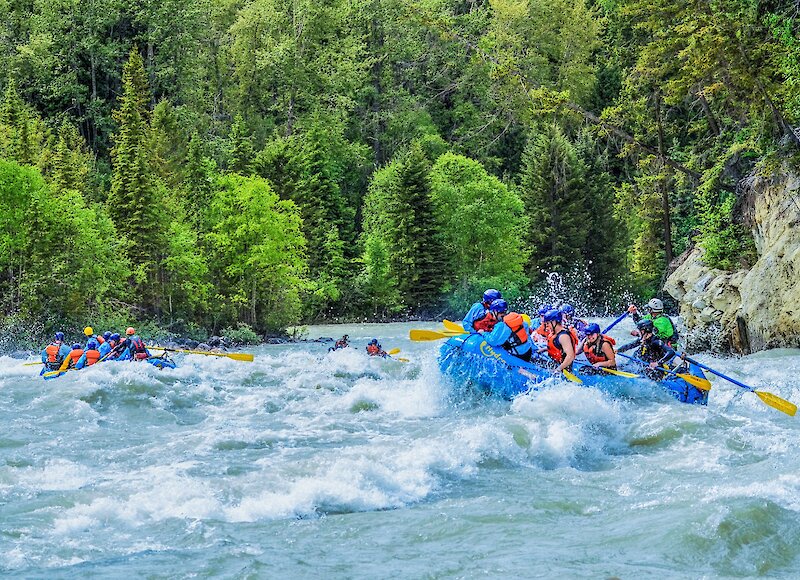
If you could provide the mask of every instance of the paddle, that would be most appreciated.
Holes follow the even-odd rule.
[[[39,362],[31,362],[27,363],[23,363],[22,367],[23,366],[38,366],[43,364],[45,363]]]
[[[795,416],[797,409],[796,405],[771,393],[763,391],[759,391],[752,387],[740,382],[717,371],[690,358],[686,357],[686,360],[709,372],[734,384],[755,393],[764,403],[788,415]]]
[[[641,378],[641,375],[636,374],[609,368],[605,367],[595,367],[592,365],[587,365],[581,368],[590,368],[600,370],[605,372],[611,374],[628,378]]]
[[[626,311],[615,320],[607,327],[603,330],[602,330],[601,334],[604,334],[608,332],[615,326],[624,319],[628,316],[628,312]]]
[[[467,334],[464,332],[456,332],[447,330],[443,331],[439,331],[418,329],[413,329],[409,331],[409,336],[412,341],[433,341]]]
[[[397,354],[401,352],[401,349],[399,348],[395,348],[387,352],[388,355],[392,355]]]
[[[658,370],[678,377],[700,390],[705,391],[709,391],[711,388],[711,383],[707,379],[690,374],[682,373],[677,373],[669,369],[661,367],[654,367]],[[615,354],[644,365],[650,365],[642,360],[619,352]]]
[[[468,333],[461,324],[445,319],[443,320],[443,324],[448,331],[456,332],[461,333]]]
[[[249,362],[254,362],[254,355],[247,353],[227,353],[206,351],[202,351],[179,349],[175,349],[151,346],[147,349],[154,350],[159,350],[169,352],[192,354],[208,355],[221,357],[225,357],[240,361]]]

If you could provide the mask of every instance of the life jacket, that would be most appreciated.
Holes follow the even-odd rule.
[[[63,359],[59,355],[60,349],[60,345],[54,344],[56,343],[52,343],[46,347],[45,350],[47,357],[47,363],[60,363]]]
[[[495,317],[490,315],[490,311],[485,311],[483,316],[473,321],[473,326],[476,331],[480,331],[491,332],[497,323]]]
[[[529,336],[524,326],[524,321],[520,313],[512,312],[503,317],[503,322],[510,328],[512,333],[508,340],[501,346],[512,353],[516,353],[516,348],[528,342]]]
[[[592,364],[609,360],[602,350],[603,344],[608,343],[613,346],[617,343],[612,337],[605,335],[600,335],[600,337],[596,343],[592,344],[584,343],[583,351],[588,361]]]
[[[102,335],[97,335],[96,338],[96,340],[98,344],[98,346],[103,344],[105,341],[105,340]]]
[[[550,336],[548,340],[548,354],[550,358],[559,363],[563,362],[565,357],[565,353],[558,341],[560,336],[564,334],[568,336],[572,342],[574,349],[577,345],[577,338],[574,333],[572,333],[565,329],[564,329],[555,334]]]
[[[69,352],[68,358],[71,359],[70,366],[74,366],[78,361],[84,353],[84,349],[74,349]]]
[[[137,360],[142,360],[148,358],[147,351],[145,345],[141,339],[137,337],[131,337],[131,350],[132,358],[135,358]]]
[[[86,366],[90,366],[94,364],[99,360],[101,356],[99,351],[95,349],[91,349],[84,352],[86,359]]]
[[[375,356],[379,354],[380,353],[380,349],[379,345],[373,345],[371,344],[366,347],[367,351],[370,356]]]

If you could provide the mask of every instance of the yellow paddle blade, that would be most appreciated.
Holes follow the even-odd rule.
[[[393,360],[395,360],[406,363],[411,361],[409,360],[411,359],[403,358],[396,358]]]
[[[450,331],[437,331],[417,329],[413,329],[409,331],[409,336],[412,341],[433,341],[460,335],[465,333],[458,333]]]
[[[254,355],[247,353],[226,353],[220,352],[202,351],[179,349],[174,349],[159,347],[148,347],[149,350],[156,350],[181,353],[217,356],[230,358],[234,360],[249,362],[254,362]]]
[[[604,367],[594,367],[598,368],[607,373],[619,376],[630,378],[641,378],[641,375],[639,375],[632,373]]]
[[[757,391],[753,391],[764,403],[790,416],[795,416],[797,409],[796,405],[769,392]]]
[[[443,324],[447,330],[460,333],[467,333],[464,329],[462,324],[444,319]]]
[[[583,381],[575,375],[566,369],[562,371],[564,376],[569,380],[576,383],[581,384],[583,383]]]
[[[399,348],[395,348],[387,352],[387,354],[392,355],[400,353],[401,349]]]
[[[522,316],[524,322],[525,322],[530,326],[532,326],[532,322],[531,318],[528,314],[524,314],[524,313],[520,316]]]
[[[31,362],[27,363],[23,363],[23,366],[39,366],[43,364],[45,364],[41,362]]]
[[[693,375],[689,374],[681,373],[677,373],[676,376],[677,376],[700,390],[707,391],[711,390],[711,383],[707,379]]]

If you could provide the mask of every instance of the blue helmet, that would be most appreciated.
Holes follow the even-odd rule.
[[[641,319],[637,324],[637,328],[642,332],[654,333],[654,322],[650,319]]]
[[[119,341],[120,339],[120,334],[118,333],[113,333],[109,338],[109,340],[115,341]]]
[[[483,294],[483,302],[491,304],[494,301],[502,298],[501,292],[495,289],[487,289]]]
[[[544,304],[546,305],[541,306],[538,311],[538,315],[541,316],[545,315],[547,312],[553,309],[553,306],[549,304]]]
[[[564,304],[560,309],[562,313],[572,317],[573,313],[574,315],[575,309],[572,305],[568,304]]]
[[[369,344],[373,345],[377,345],[378,344],[378,340],[377,338],[373,338],[370,342]]]
[[[54,338],[55,341],[63,341],[64,339],[64,333],[59,331],[55,333]]]
[[[75,350],[77,350],[81,349],[81,345],[79,343],[75,343],[72,345],[72,349]]]
[[[96,341],[94,340],[89,340],[87,344],[87,350],[92,350],[97,349],[98,345]]]
[[[544,314],[544,322],[562,322],[562,312],[556,309],[551,309]]]
[[[500,313],[507,312],[508,306],[507,302],[503,298],[499,298],[492,301],[490,305],[489,310],[493,312],[498,312]]]
[[[602,332],[601,331],[600,326],[596,323],[590,323],[585,327],[584,331],[587,336],[593,334]]]
[[[107,331],[103,333],[103,336],[104,340],[108,341],[111,338],[112,334],[110,331]]]

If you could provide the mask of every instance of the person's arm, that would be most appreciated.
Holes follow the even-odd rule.
[[[625,352],[634,348],[638,347],[641,343],[641,339],[639,339],[618,347],[615,350],[615,352]]]
[[[650,367],[657,366],[663,366],[674,358],[677,354],[674,349],[669,346],[663,341],[659,339],[655,339],[653,342],[654,346],[658,346],[664,350],[665,354],[662,358],[655,362],[651,363]]]
[[[464,317],[462,324],[464,330],[468,332],[473,333],[477,332],[474,326],[474,321],[479,318],[485,313],[485,309],[481,303],[475,303],[470,309]]]
[[[86,353],[84,352],[81,356],[77,362],[75,366],[76,369],[81,369],[85,366],[86,362]]]
[[[565,354],[564,359],[558,369],[559,372],[569,368],[576,358],[574,347],[571,338],[562,333],[558,338],[561,347]]]
[[[41,355],[41,360],[43,364],[47,363],[48,359],[48,357],[46,349],[43,349]]]
[[[637,309],[635,305],[631,304],[630,304],[628,308],[628,312],[634,322],[638,322],[641,318],[641,316]]]
[[[506,342],[511,335],[511,330],[509,326],[502,321],[498,321],[491,332],[487,334],[484,334],[484,338],[490,346],[501,346]]]
[[[602,346],[602,353],[606,356],[608,360],[598,362],[593,366],[600,367],[615,367],[616,363],[614,350],[610,343],[604,340]]]

